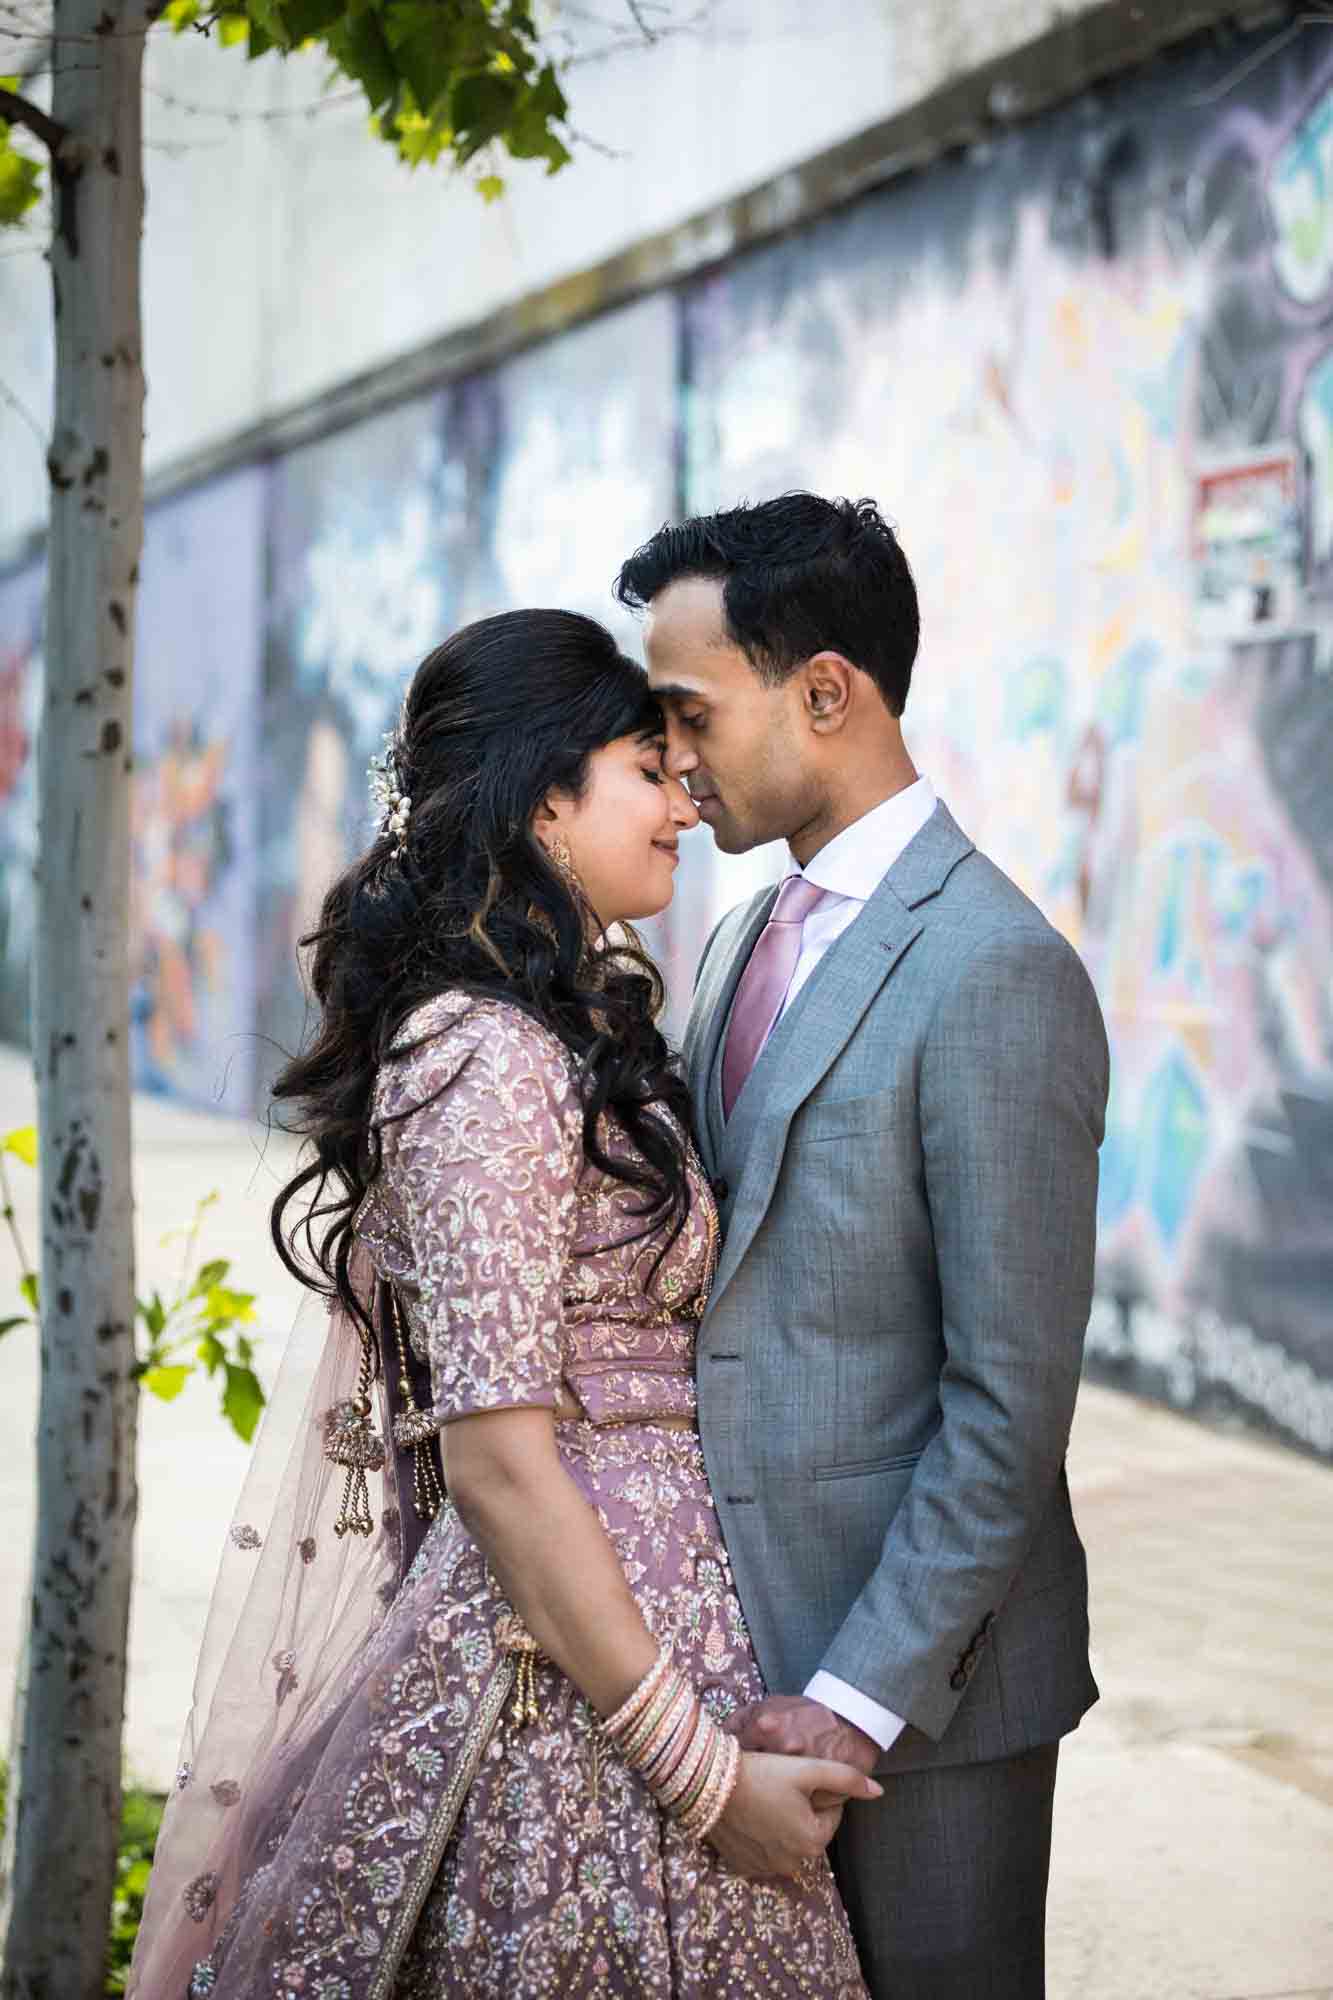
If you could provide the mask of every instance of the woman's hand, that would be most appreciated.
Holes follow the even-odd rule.
[[[731,1869],[747,1877],[793,1876],[805,1862],[820,1854],[838,1828],[846,1800],[880,1798],[883,1787],[849,1765],[825,1759],[778,1754],[747,1752],[742,1757],[738,1780],[727,1807],[707,1836]]]

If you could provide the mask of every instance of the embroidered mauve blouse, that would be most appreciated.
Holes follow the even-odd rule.
[[[398,1036],[399,1044],[430,1037],[419,1050],[380,1068],[372,1115],[381,1125],[382,1167],[358,1211],[356,1227],[379,1272],[397,1286],[413,1350],[430,1367],[434,1412],[442,1424],[472,1412],[518,1406],[550,1407],[559,1416],[600,1424],[694,1414],[694,1343],[699,1303],[711,1278],[717,1222],[711,1191],[692,1149],[689,1156],[690,1214],[647,1289],[659,1237],[625,1245],[644,1223],[632,1213],[645,1197],[585,1159],[575,1062],[559,1039],[515,1006],[450,992],[415,1009]],[[606,1115],[598,1139],[612,1157],[633,1157],[630,1140]]]

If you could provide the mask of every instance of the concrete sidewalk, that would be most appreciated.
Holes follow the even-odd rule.
[[[1333,2000],[1333,1473],[1313,1463],[1242,1437],[1224,1436],[1091,1386],[1081,1396],[1069,1472],[1092,1569],[1094,1660],[1104,1699],[1064,1749],[1049,1926],[1051,2000]],[[170,1407],[145,1397],[140,1451],[141,1517],[127,1734],[127,1769],[158,1787],[170,1782],[212,1575],[247,1455],[218,1419],[213,1393],[199,1381]],[[135,1132],[141,1286],[172,1282],[180,1247],[161,1238],[188,1225],[198,1197],[216,1188],[200,1251],[234,1259],[233,1282],[260,1295],[261,1370],[270,1376],[299,1298],[267,1242],[267,1204],[287,1169],[291,1149],[258,1128],[138,1099]],[[0,1559],[0,1714],[7,1715],[32,1519],[32,1441],[38,1377],[33,1336],[18,1331],[3,1346],[7,1391],[0,1409],[0,1503],[6,1528]],[[0,1130],[32,1118],[32,1087],[24,1063],[0,1050]],[[21,1227],[35,1249],[35,1177],[12,1162]],[[0,1240],[0,1316],[12,1288],[13,1256]]]

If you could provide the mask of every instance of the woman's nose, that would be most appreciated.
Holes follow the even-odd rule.
[[[683,829],[688,830],[698,825],[700,820],[700,815],[690,795],[678,778],[670,780],[671,805],[671,816],[674,824]]]

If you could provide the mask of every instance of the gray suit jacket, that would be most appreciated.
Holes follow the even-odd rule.
[[[685,1045],[699,1136],[722,1205],[725,1245],[698,1344],[699,1425],[718,1510],[760,1666],[771,1691],[798,1692],[821,1666],[909,1721],[888,1766],[987,1760],[1053,1740],[1073,1727],[1098,1694],[1089,1668],[1085,1556],[1072,1517],[1064,1464],[1091,1296],[1097,1168],[1108,1083],[1108,1047],[1096,999],[1079,957],[1012,883],[970,844],[942,804],[893,865],[861,914],[827,953],[771,1037],[726,1123],[720,1097],[721,1048],[735,988],[775,896],[767,889],[720,923],[702,964]]]

